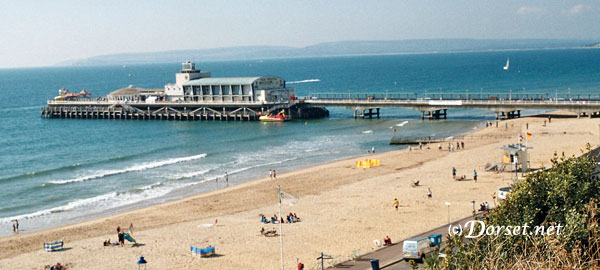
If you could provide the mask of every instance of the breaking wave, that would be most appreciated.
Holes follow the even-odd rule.
[[[298,84],[303,83],[318,82],[321,80],[319,79],[306,79],[308,80],[303,80],[297,81],[285,82],[288,84]]]
[[[116,170],[109,170],[101,171],[84,176],[76,178],[64,180],[60,180],[50,181],[47,183],[56,185],[65,184],[79,182],[87,181],[93,179],[100,178],[113,175],[122,174],[135,171],[141,171],[173,164],[183,162],[194,160],[206,157],[206,153],[197,155],[191,156],[186,157],[174,158],[159,161],[144,163],[132,166],[124,169]]]

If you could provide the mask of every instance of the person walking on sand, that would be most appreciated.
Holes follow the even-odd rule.
[[[452,168],[452,173],[453,179],[456,179],[456,175],[457,171],[455,167]]]
[[[460,148],[460,144],[457,140],[456,145],[456,149],[458,150],[462,149]]]
[[[277,177],[276,170],[271,171],[273,172],[273,177],[276,181],[277,179]]]
[[[394,207],[396,211],[398,211],[399,205],[399,200],[398,202],[397,198],[395,198],[393,204]]]
[[[430,188],[428,188],[428,190],[427,194],[428,198],[432,198],[432,193]]]
[[[226,187],[228,187],[228,174],[226,171],[225,174]]]
[[[272,168],[269,172],[269,175],[270,179],[273,179],[273,172]]]
[[[473,172],[474,177],[474,181],[477,182],[477,172],[475,169]]]
[[[464,151],[465,148],[464,141],[461,141],[461,147]]]

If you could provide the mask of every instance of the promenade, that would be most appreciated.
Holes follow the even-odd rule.
[[[361,270],[368,270],[372,269],[370,260],[377,259],[379,260],[380,269],[400,270],[411,269],[409,263],[402,261],[402,249],[404,240],[397,242],[395,242],[390,246],[383,247],[372,252],[361,256],[354,260],[344,262],[328,269],[338,269]],[[473,217],[467,217],[453,222],[422,233],[409,238],[425,238],[433,234],[440,234],[443,236],[442,247],[445,247],[445,243],[448,230],[450,224],[454,226],[461,224],[464,229],[465,223],[473,219]],[[420,268],[422,268],[423,264],[419,264]]]

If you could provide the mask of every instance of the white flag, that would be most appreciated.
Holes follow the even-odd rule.
[[[283,203],[287,205],[291,206],[295,205],[298,201],[299,200],[297,197],[285,192],[281,191],[280,192],[280,203]]]

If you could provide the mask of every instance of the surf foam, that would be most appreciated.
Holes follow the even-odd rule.
[[[64,180],[59,180],[49,181],[48,183],[58,185],[86,181],[94,179],[113,175],[122,174],[135,171],[141,171],[164,166],[173,164],[177,163],[190,161],[206,157],[206,153],[197,155],[191,156],[186,157],[174,158],[159,161],[144,163],[132,166],[124,169],[116,170],[109,170],[97,172],[89,175],[83,176],[76,178]]]

